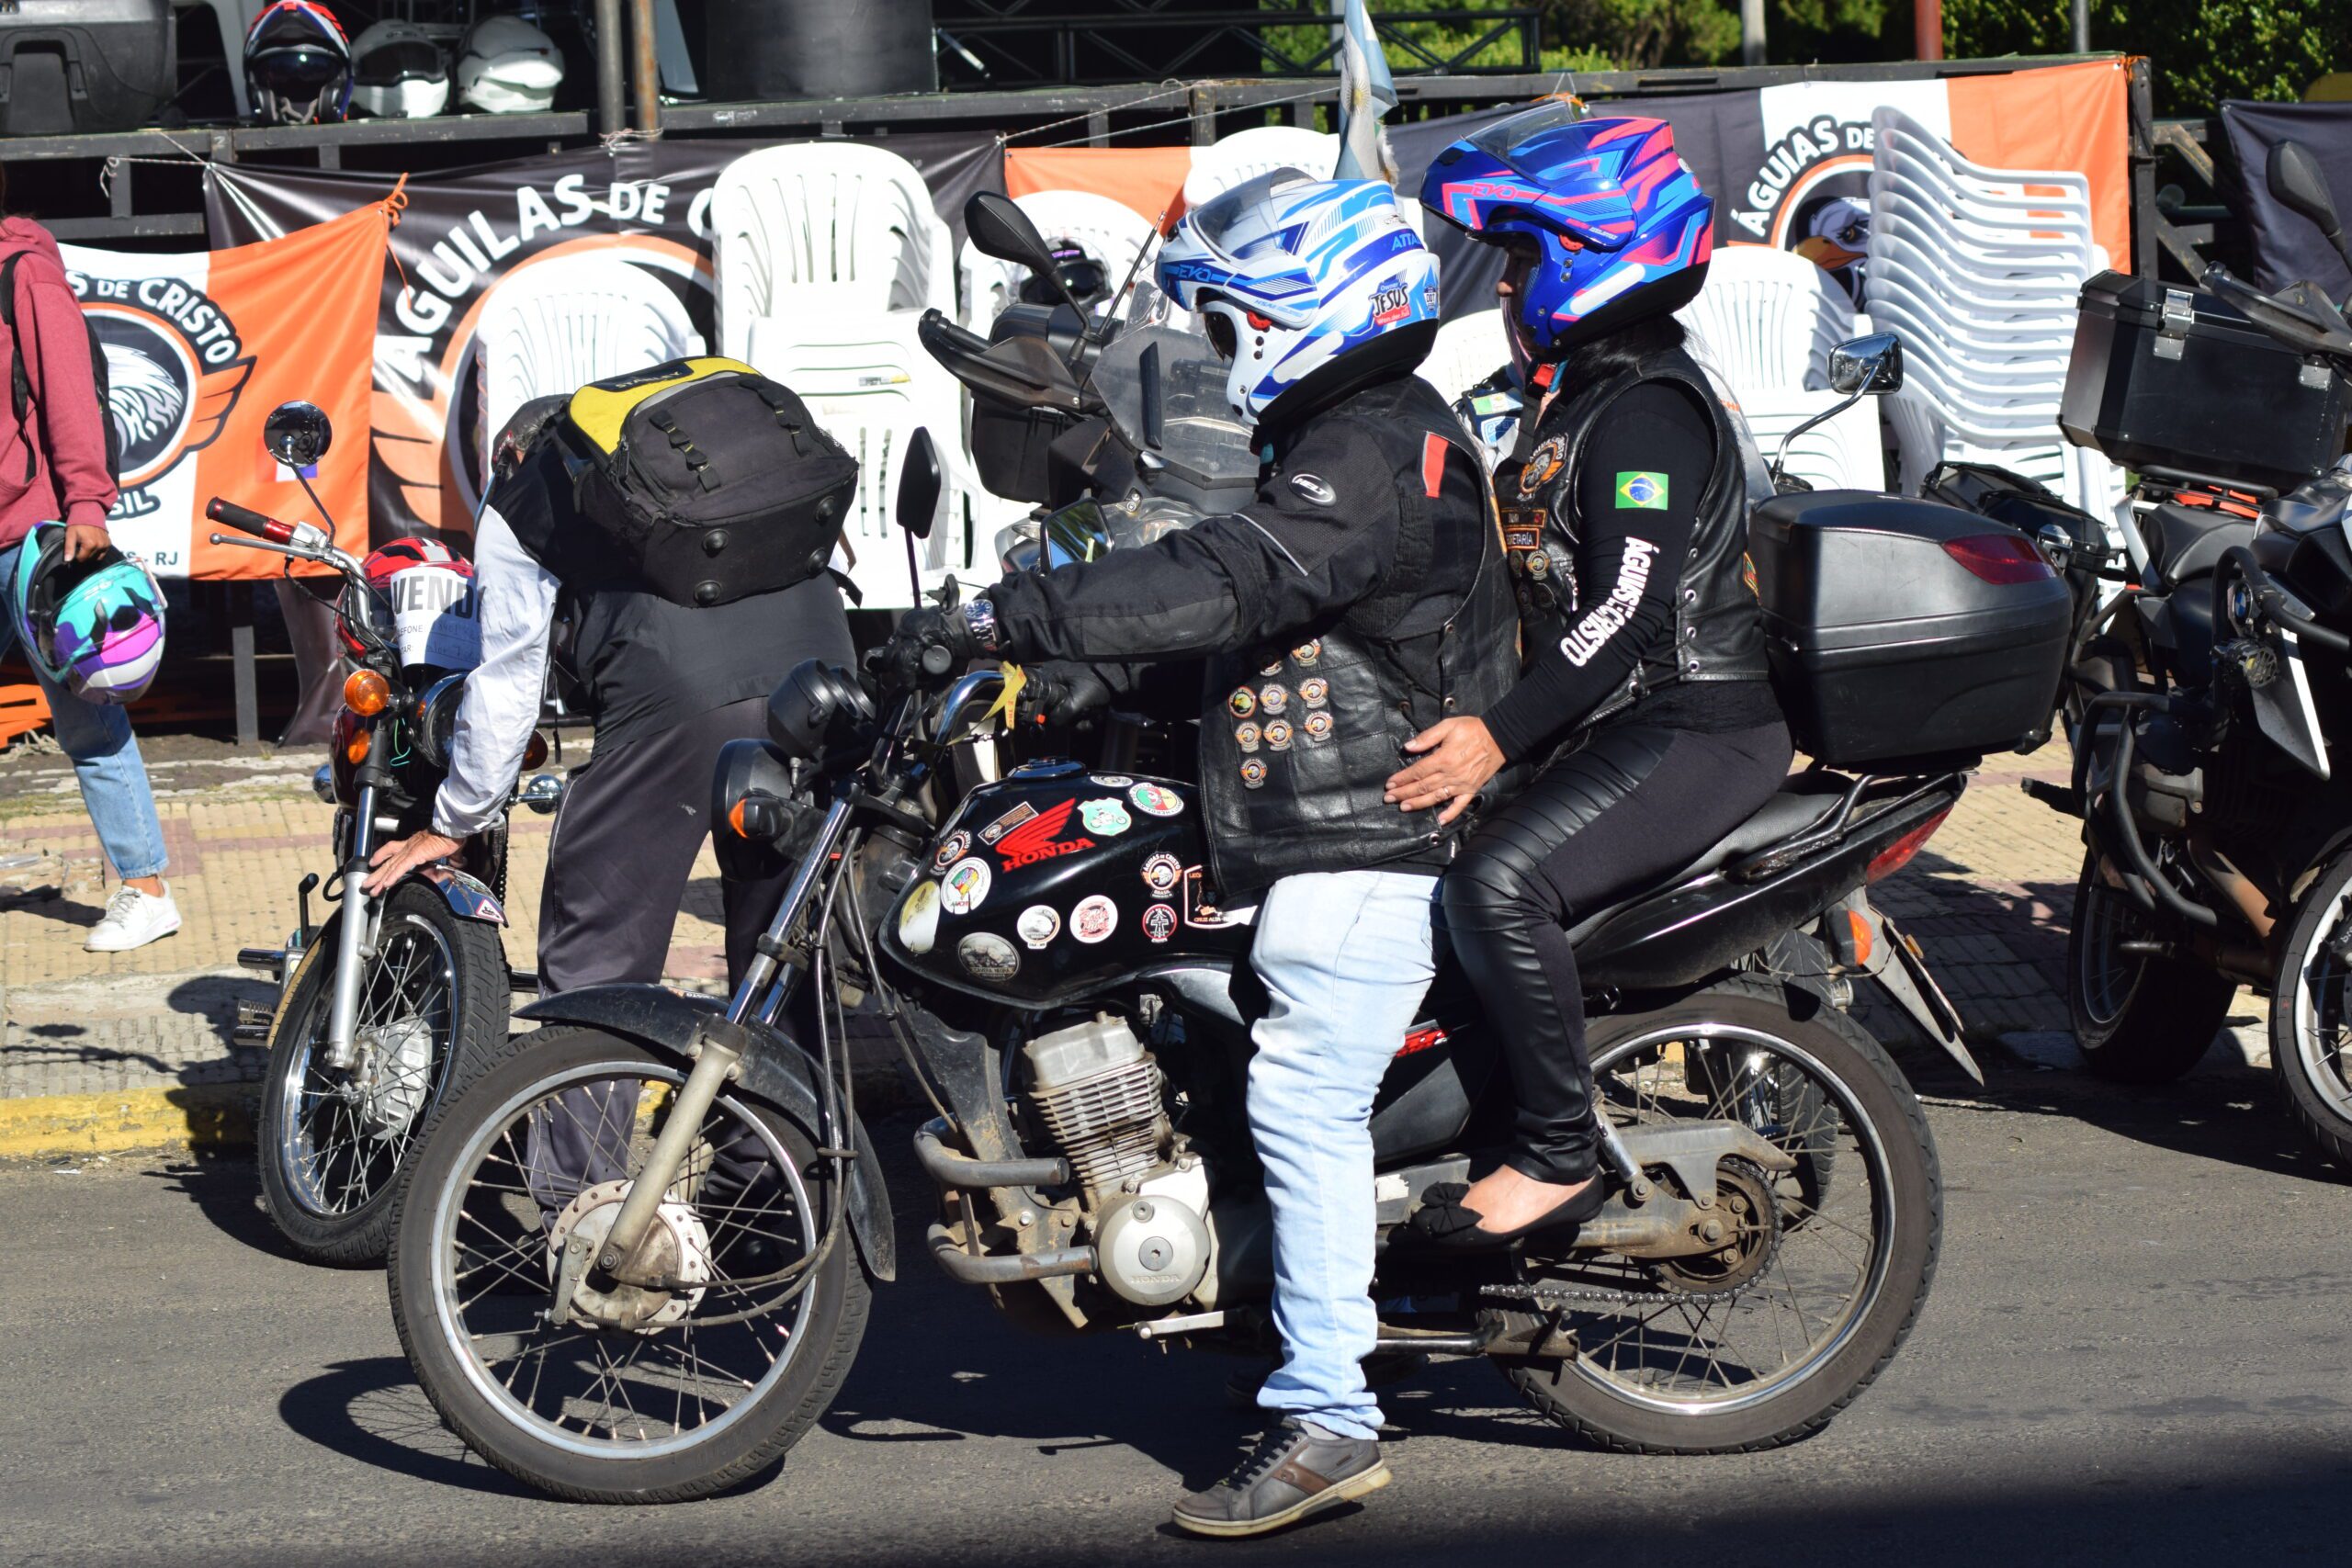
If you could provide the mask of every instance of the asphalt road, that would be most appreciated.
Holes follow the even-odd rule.
[[[1388,1395],[1396,1483],[1360,1509],[1260,1543],[1194,1543],[1168,1529],[1167,1506],[1229,1463],[1245,1419],[1223,1403],[1224,1358],[1163,1354],[1128,1340],[1029,1338],[915,1260],[908,1279],[880,1293],[860,1362],[831,1416],[768,1479],[732,1496],[662,1510],[599,1509],[542,1501],[467,1456],[407,1379],[377,1275],[306,1269],[275,1251],[244,1161],[0,1172],[0,1561],[11,1563],[581,1563],[1081,1564],[1229,1560],[1369,1565],[1438,1562],[1706,1563],[2346,1562],[2352,1477],[2352,1191],[2300,1149],[2264,1073],[2217,1070],[2165,1091],[2130,1093],[2012,1063],[1981,1096],[1946,1076],[1928,1082],[1950,1198],[1941,1275],[1917,1334],[1886,1375],[1820,1438],[1759,1457],[1665,1460],[1593,1454],[1519,1411],[1492,1371],[1453,1362]],[[910,1250],[914,1201],[901,1200],[902,1257]]]

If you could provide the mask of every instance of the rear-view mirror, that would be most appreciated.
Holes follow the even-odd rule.
[[[1012,198],[990,191],[973,194],[966,205],[964,219],[973,246],[983,254],[1029,268],[1041,276],[1056,275],[1056,261],[1050,247],[1027,215]]]
[[[1841,395],[1893,393],[1901,388],[1904,377],[1901,341],[1893,333],[1872,333],[1836,346],[1830,352],[1827,373],[1831,389]]]
[[[2342,227],[2323,172],[2315,157],[2300,143],[2284,140],[2272,145],[2267,155],[2266,174],[2269,192],[2276,200],[2313,222],[2326,237],[2333,239]]]
[[[313,467],[332,446],[332,423],[322,410],[307,401],[292,400],[275,407],[266,418],[263,437],[265,447],[278,462],[297,471]]]
[[[895,501],[895,518],[900,527],[919,539],[929,537],[943,488],[943,476],[936,446],[926,427],[917,427],[908,443],[903,458]]]

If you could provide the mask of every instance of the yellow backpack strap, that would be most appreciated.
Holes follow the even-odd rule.
[[[677,360],[589,384],[577,389],[569,401],[567,414],[573,428],[587,444],[607,457],[617,450],[626,421],[643,402],[685,383],[717,375],[736,374],[755,378],[758,374],[752,367],[733,359],[709,356]]]

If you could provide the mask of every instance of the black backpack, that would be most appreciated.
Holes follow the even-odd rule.
[[[14,414],[26,444],[25,478],[29,482],[37,467],[36,448],[28,417],[36,400],[22,354],[16,316],[17,267],[27,253],[18,250],[0,265],[0,325],[6,325],[10,336],[10,391]],[[111,410],[109,378],[102,344],[85,316],[82,322],[87,341],[101,426],[105,433],[107,473],[119,485],[121,469],[121,434]]]

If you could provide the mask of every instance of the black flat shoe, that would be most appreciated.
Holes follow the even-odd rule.
[[[1509,1231],[1498,1232],[1482,1228],[1483,1214],[1461,1204],[1470,1187],[1464,1183],[1439,1183],[1424,1190],[1423,1201],[1396,1237],[1415,1251],[1484,1252],[1506,1250],[1529,1236],[1564,1227],[1577,1227],[1597,1216],[1608,1199],[1605,1181],[1597,1176],[1579,1190],[1529,1224]]]

